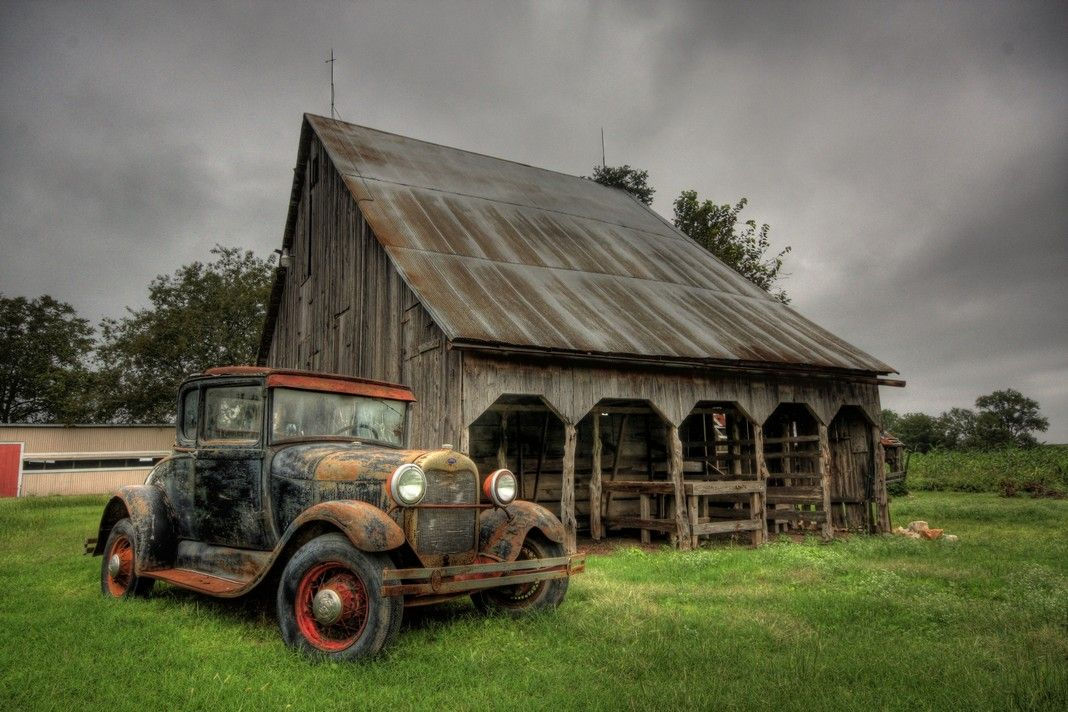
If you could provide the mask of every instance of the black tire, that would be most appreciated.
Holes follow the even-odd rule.
[[[104,548],[100,574],[100,585],[102,594],[109,598],[148,597],[156,580],[143,576],[139,576],[134,573],[136,557],[139,547],[136,531],[129,518],[124,518],[115,523],[111,530]],[[117,557],[118,565],[115,571],[111,567],[113,557]]]
[[[383,555],[359,551],[342,534],[325,534],[310,541],[297,551],[287,563],[281,575],[276,600],[278,622],[282,637],[286,644],[314,658],[338,660],[358,660],[374,656],[396,637],[403,614],[403,600],[401,596],[383,597],[381,593],[383,570],[391,566],[389,558]],[[341,617],[334,623],[324,624],[311,613],[311,603],[317,593],[327,588],[344,593]]]
[[[555,609],[564,599],[568,588],[569,578],[560,578],[482,590],[471,594],[472,601],[478,610],[484,613],[497,613],[518,617],[537,611],[547,611]],[[565,550],[562,544],[549,541],[533,530],[527,535],[517,560],[554,558],[564,556]]]

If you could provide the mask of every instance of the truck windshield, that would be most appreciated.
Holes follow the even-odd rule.
[[[404,445],[406,403],[401,401],[353,395],[282,388],[274,388],[272,402],[272,442],[289,439],[331,436],[352,437],[372,440],[398,446]]]

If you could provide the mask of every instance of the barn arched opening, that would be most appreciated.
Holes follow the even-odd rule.
[[[736,404],[730,402],[702,401],[697,404],[679,427],[683,453],[683,469],[692,541],[695,546],[705,537],[727,537],[744,540],[758,546],[764,540],[766,529],[764,518],[764,487],[757,456],[757,427]]]
[[[826,538],[831,538],[833,534],[829,511],[829,472],[826,461],[826,429],[804,403],[781,403],[762,426],[763,453],[767,469],[766,517],[769,533],[796,533],[819,531]]]
[[[875,424],[870,421],[863,409],[852,405],[844,405],[832,420],[828,428],[832,524],[838,529],[859,532],[870,532],[876,529],[876,518],[872,508],[875,503],[878,485],[876,474],[873,435]]]

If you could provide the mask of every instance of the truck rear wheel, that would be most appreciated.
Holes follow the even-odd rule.
[[[341,660],[353,660],[375,656],[395,636],[403,611],[402,597],[382,597],[382,571],[391,564],[386,556],[358,551],[342,534],[326,534],[313,539],[295,553],[283,570],[277,596],[277,612],[280,630],[286,644],[312,656]]]
[[[538,610],[551,610],[559,606],[566,594],[569,579],[567,577],[481,590],[471,594],[472,601],[478,610],[484,613],[503,613],[514,617],[518,617]],[[532,530],[525,540],[517,560],[541,559],[565,556],[564,545],[549,541]]]
[[[101,591],[104,596],[118,598],[148,596],[155,582],[153,579],[135,575],[136,550],[138,545],[135,528],[129,518],[123,518],[113,525],[104,548],[100,579]]]

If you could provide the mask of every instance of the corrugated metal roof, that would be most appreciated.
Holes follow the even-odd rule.
[[[308,114],[306,118],[356,199],[367,222],[415,294],[450,340],[588,353],[690,360],[759,362],[890,373],[893,369],[801,316],[737,274],[659,216],[623,191],[607,188],[586,179],[425,142]]]

